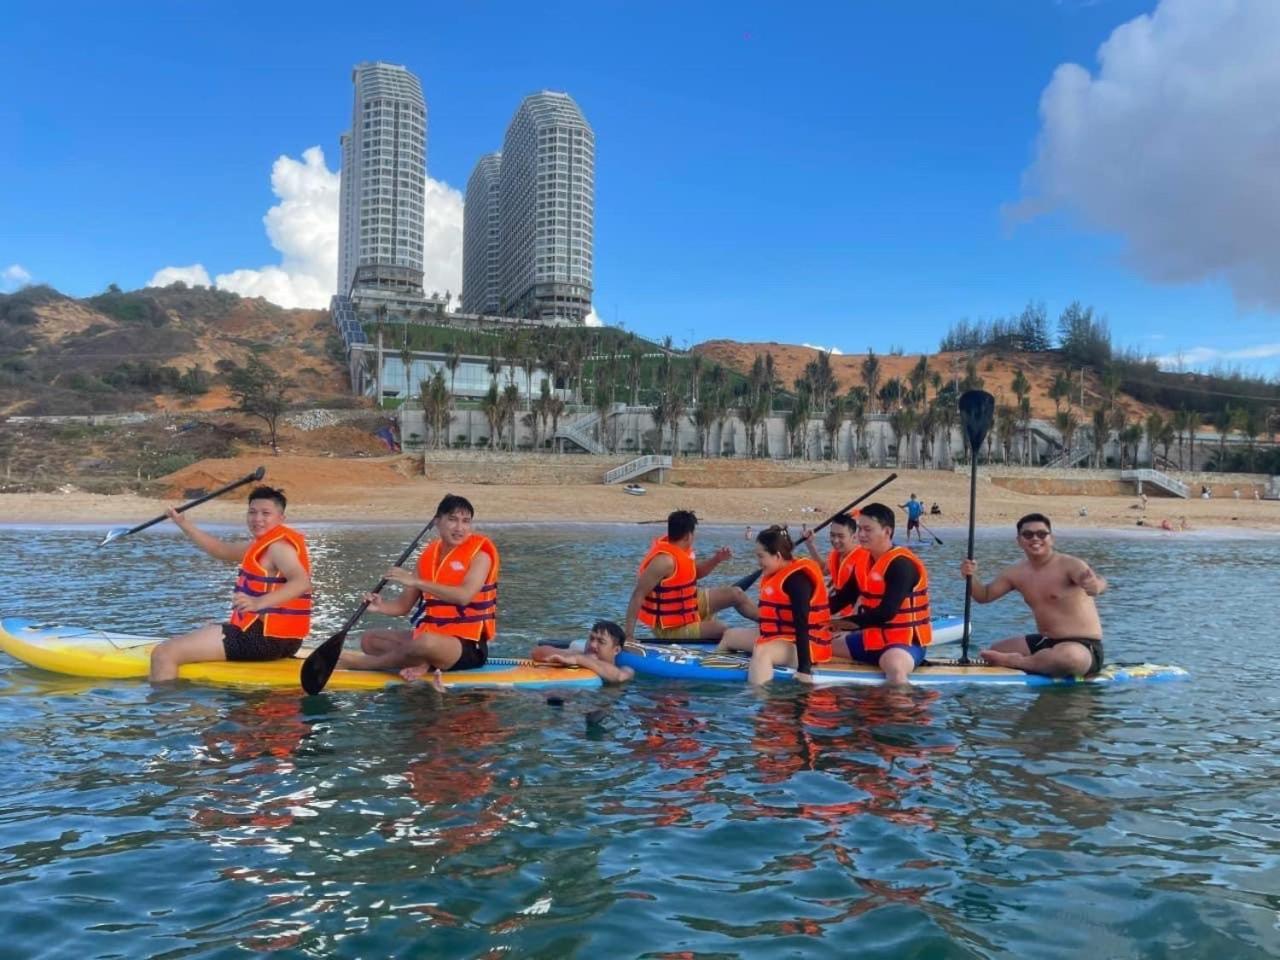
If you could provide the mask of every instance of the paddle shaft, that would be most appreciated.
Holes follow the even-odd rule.
[[[265,476],[265,468],[260,466],[252,473],[200,497],[190,501],[175,508],[175,512],[181,513],[222,495],[232,490],[252,482],[260,480]],[[163,521],[169,516],[165,513],[143,523],[137,525],[117,535],[108,537],[99,546],[143,530]]]
[[[933,540],[940,546],[944,545],[942,540],[931,530],[921,522],[917,521],[919,528],[930,535]]]
[[[970,450],[970,475],[967,559],[973,560],[976,522],[976,496],[978,456],[987,433],[991,428],[994,412],[994,397],[985,391],[971,390],[961,395],[958,402],[965,434]],[[965,577],[964,625],[963,629],[961,663],[969,663],[968,652],[971,630],[972,577]]]
[[[336,666],[349,632],[368,609],[372,601],[365,599],[336,633],[314,649],[306,658],[300,670],[301,685],[307,694],[317,694],[323,690]],[[416,549],[421,541],[435,525],[436,519],[434,516],[393,564],[400,568]],[[376,595],[388,584],[389,578],[384,576],[369,593]]]
[[[815,535],[885,486],[895,480],[898,475],[894,472],[878,483],[812,529],[809,533]],[[757,570],[739,579],[734,585],[741,589],[747,589],[760,577],[762,570]]]

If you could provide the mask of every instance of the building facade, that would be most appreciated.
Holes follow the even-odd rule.
[[[342,159],[340,209],[338,295],[349,296],[360,289],[402,298],[421,297],[423,289],[423,238],[427,134],[427,108],[419,80],[404,67],[380,62],[364,62],[353,68],[354,97],[352,129],[341,137]]]
[[[545,91],[526,97],[510,123],[503,143],[499,190],[499,241],[498,260],[499,312],[509,316],[542,320],[559,319],[582,323],[591,310],[593,286],[594,181],[595,135],[575,101],[565,93]]]
[[[468,180],[464,208],[463,278],[462,311],[471,314],[497,314],[501,304],[499,285],[499,240],[500,236],[499,195],[502,153],[496,152],[481,156]]]

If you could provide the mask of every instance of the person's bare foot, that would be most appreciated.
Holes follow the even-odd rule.
[[[428,665],[423,664],[421,665],[415,665],[402,668],[399,672],[400,677],[407,682],[412,682],[421,680],[433,669]]]
[[[1025,658],[1023,654],[994,650],[984,650],[980,652],[980,657],[986,662],[991,665],[1021,670],[1025,669],[1023,665]]]

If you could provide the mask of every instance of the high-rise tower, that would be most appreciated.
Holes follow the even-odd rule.
[[[481,314],[499,314],[501,303],[499,284],[499,239],[500,235],[499,194],[502,157],[500,151],[481,156],[468,180],[464,207],[462,311],[466,313]]]
[[[419,79],[402,66],[378,62],[364,62],[353,69],[355,92],[351,130],[342,136],[338,295],[349,296],[354,289],[363,288],[397,296],[421,297],[423,285],[423,239],[427,120],[426,105]]]
[[[576,103],[567,94],[545,91],[526,97],[507,128],[502,151],[499,194],[499,309],[508,316],[583,321],[591,309],[593,266],[594,199],[594,134]]]

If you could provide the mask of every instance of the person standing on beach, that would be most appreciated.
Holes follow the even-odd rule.
[[[310,630],[312,604],[310,562],[303,534],[285,525],[286,495],[266,485],[255,487],[249,494],[246,524],[252,543],[228,543],[198,528],[189,515],[170,508],[166,514],[195,545],[214,558],[239,565],[229,620],[223,624],[210,624],[158,644],[150,655],[150,678],[153,683],[174,680],[182,663],[216,661],[265,661],[294,656]]]
[[[731,585],[708,588],[697,587],[697,583],[733,554],[728,547],[722,546],[703,562],[697,562],[693,546],[698,519],[692,511],[677,510],[668,515],[668,535],[655,539],[641,563],[624,621],[626,643],[634,641],[636,619],[648,626],[656,638],[664,640],[717,640],[725,633],[726,625],[711,615],[732,606],[745,615],[755,607],[741,588]]]
[[[911,492],[908,502],[899,506],[907,512],[907,519],[906,542],[910,543],[912,530],[915,530],[917,542],[923,542],[920,527],[920,519],[924,512],[924,503],[917,499],[915,494]]]
[[[361,637],[361,652],[343,652],[338,665],[347,669],[374,670],[399,670],[406,681],[420,679],[433,669],[449,671],[480,668],[487,662],[489,642],[496,636],[500,560],[497,548],[489,538],[473,532],[474,507],[465,497],[449,494],[441,500],[435,514],[438,537],[421,552],[415,571],[393,566],[384,576],[404,589],[393,599],[377,594],[366,594],[370,611],[393,616],[409,615],[412,628],[367,630]]]
[[[1050,520],[1041,513],[1032,513],[1021,518],[1016,525],[1018,541],[1026,559],[1000,572],[992,582],[984,585],[979,578],[976,561],[968,558],[961,563],[961,574],[971,580],[973,600],[987,604],[1017,589],[1032,612],[1038,633],[1001,639],[980,654],[989,663],[1053,677],[1080,676],[1098,672],[1103,663],[1102,629],[1094,598],[1107,589],[1107,581],[1081,559],[1055,551]]]
[[[832,629],[861,630],[861,634],[848,634],[841,645],[833,643],[833,654],[878,667],[885,675],[885,684],[902,685],[924,658],[927,646],[933,641],[927,570],[913,551],[893,544],[895,516],[890,506],[876,502],[862,507],[856,520],[858,549],[853,552],[853,574],[829,601],[834,610],[854,609],[853,614],[832,619]]]

